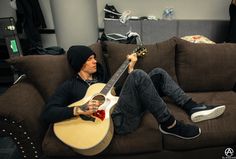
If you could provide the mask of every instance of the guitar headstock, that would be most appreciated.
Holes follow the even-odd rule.
[[[146,48],[142,46],[140,46],[136,48],[133,52],[134,53],[136,53],[138,57],[142,57],[143,56],[148,52]]]

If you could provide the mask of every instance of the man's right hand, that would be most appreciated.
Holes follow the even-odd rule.
[[[78,106],[74,107],[74,111],[73,111],[75,116],[82,115],[91,115],[97,111],[99,106],[100,106],[100,102],[97,100],[90,100],[87,104],[86,108],[87,109],[83,110]]]

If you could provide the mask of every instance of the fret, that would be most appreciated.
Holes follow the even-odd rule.
[[[127,58],[115,73],[105,86],[101,91],[100,93],[106,95],[107,95],[107,94],[112,88],[124,72],[127,68],[129,64],[130,61]],[[143,47],[139,47],[137,48],[132,52],[137,54],[137,57],[142,56],[146,55],[144,54],[147,53],[147,49]]]
[[[123,63],[115,73],[105,86],[101,91],[102,94],[106,95],[112,88],[124,72],[128,66],[129,64],[129,60],[126,59]]]

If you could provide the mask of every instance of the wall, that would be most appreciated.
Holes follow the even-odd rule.
[[[68,49],[71,45],[79,45],[77,44],[89,45],[96,42],[98,37],[98,26],[96,0],[51,0],[50,2],[52,10],[53,19],[54,21],[57,38],[58,45],[64,48],[64,49]]]
[[[40,6],[43,13],[44,17],[47,27],[47,29],[55,29],[54,23],[52,17],[51,7],[50,2],[49,0],[39,0]],[[56,37],[56,34],[41,34],[42,42],[43,43],[43,47],[56,46],[58,45]]]
[[[14,9],[11,8],[9,4],[9,0],[1,0],[0,3],[0,17],[7,17],[11,16],[15,17],[15,14]]]
[[[101,0],[103,1],[98,1],[97,5],[99,26],[103,28],[103,23],[104,11],[103,11],[105,4],[114,5],[118,11],[122,13],[126,10],[130,10],[132,16],[147,16],[152,15],[157,17],[158,18],[162,18],[162,14],[164,9],[167,8],[174,8],[175,12],[175,18],[178,19],[205,19],[222,20],[229,19],[229,15],[228,10],[231,0],[144,0],[146,1],[140,0]]]
[[[52,19],[51,8],[48,0],[39,0],[40,5],[47,25],[48,30],[49,29],[54,29],[54,27]],[[15,9],[14,11],[13,7],[12,9],[9,3],[10,0],[1,0],[0,3],[0,18],[3,17],[14,17],[16,19]],[[57,45],[57,42],[55,34],[43,34],[41,35],[42,41],[42,43],[44,47],[55,46]]]
[[[64,20],[70,21],[75,23],[69,24],[62,29],[70,35],[70,41],[66,42],[67,38],[64,42],[60,42],[64,36],[59,37],[54,34],[46,35],[42,35],[43,43],[44,46],[53,46],[58,44],[64,46],[62,47],[68,48],[70,42],[73,41],[79,43],[89,44],[94,42],[94,38],[98,36],[96,32],[94,32],[94,28],[90,29],[83,26],[85,22],[87,26],[92,25],[96,25],[95,28],[99,27],[102,28],[103,26],[104,11],[103,11],[105,4],[114,5],[119,12],[122,12],[126,10],[131,10],[131,15],[136,16],[146,16],[153,15],[158,18],[162,18],[162,13],[165,8],[173,7],[175,11],[175,19],[206,19],[225,20],[229,19],[228,9],[230,4],[231,0],[169,0],[145,0],[147,1],[139,0],[86,0],[89,1],[97,1],[95,2],[87,2],[91,3],[90,10],[86,10],[81,13],[80,11],[84,9],[90,7],[85,5],[85,1],[75,0],[57,0],[68,8],[72,7],[72,8],[72,10],[59,10],[53,17],[52,12],[52,8],[50,1],[54,0],[39,0],[42,9],[48,28],[57,30],[57,27],[63,27],[54,25],[55,16],[56,17],[60,16],[67,19]],[[11,0],[0,0],[0,17],[14,16],[14,10],[10,7],[9,2]],[[74,14],[74,16],[64,16],[69,14],[73,10]],[[71,24],[78,27],[73,29],[73,33],[71,29]],[[73,8],[73,4],[77,5],[77,11],[73,9]],[[74,31],[77,29],[78,32],[81,31],[80,35]],[[88,40],[89,35],[95,36]],[[62,21],[57,24],[62,25]],[[78,36],[80,36],[81,40],[78,40]]]

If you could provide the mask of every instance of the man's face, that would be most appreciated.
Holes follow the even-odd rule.
[[[81,71],[88,72],[86,73],[92,74],[96,72],[97,71],[97,67],[96,66],[97,62],[94,55],[91,55],[87,60],[81,69]]]

